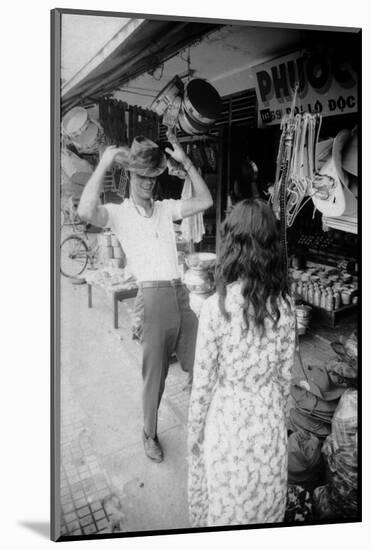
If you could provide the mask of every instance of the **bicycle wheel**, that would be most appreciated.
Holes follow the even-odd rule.
[[[85,241],[80,237],[76,235],[70,235],[62,241],[60,248],[61,255],[60,256],[60,268],[61,272],[65,277],[74,278],[81,274],[86,268],[88,261],[88,247]]]

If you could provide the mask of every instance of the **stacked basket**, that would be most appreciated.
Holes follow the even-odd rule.
[[[103,263],[111,267],[118,268],[125,268],[125,256],[122,248],[116,236],[111,232],[105,232],[99,235],[100,253],[100,258]]]

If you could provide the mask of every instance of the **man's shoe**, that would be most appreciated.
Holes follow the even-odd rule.
[[[142,434],[145,454],[151,460],[158,463],[162,462],[164,457],[162,448],[157,438],[153,439],[145,434],[144,429]]]

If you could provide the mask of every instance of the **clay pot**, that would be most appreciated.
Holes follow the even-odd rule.
[[[184,276],[184,282],[188,289],[191,293],[200,294],[208,294],[214,290],[214,283],[213,278],[209,270],[192,267],[187,270]]]
[[[305,334],[306,331],[309,325],[311,313],[312,308],[310,306],[302,305],[297,305],[295,308],[296,312],[296,316],[298,332],[300,334]]]
[[[216,259],[216,254],[214,253],[202,252],[190,254],[185,258],[186,263],[189,268],[209,269],[215,266]]]

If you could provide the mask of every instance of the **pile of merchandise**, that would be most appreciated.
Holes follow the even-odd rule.
[[[358,479],[357,460],[357,381],[358,375],[357,362],[357,337],[354,332],[347,338],[341,338],[331,346],[338,356],[328,362],[323,366],[311,366],[303,367],[303,377],[294,378],[291,389],[291,395],[295,404],[290,413],[288,451],[288,480],[289,484],[285,522],[301,522],[322,519],[349,519],[356,518],[358,513],[357,484]]]
[[[84,277],[87,283],[100,287],[109,292],[119,290],[129,290],[137,288],[137,283],[135,279],[126,268],[124,269],[106,266],[100,269],[84,272]]]
[[[99,251],[100,259],[103,265],[107,267],[118,268],[125,268],[125,255],[119,241],[115,235],[110,231],[105,231],[98,235]]]
[[[292,295],[297,295],[305,302],[315,306],[320,307],[329,311],[336,310],[345,305],[356,304],[358,301],[358,277],[335,268],[318,266],[305,269],[289,269],[289,275],[291,291]]]
[[[61,151],[61,187],[62,195],[67,196],[73,196],[79,199],[86,183],[92,175],[94,167],[83,155],[93,156],[98,154],[99,150],[103,147],[105,140],[103,129],[99,122],[91,117],[87,109],[80,107],[74,107],[64,115],[61,126],[62,130]]]
[[[343,395],[334,416],[332,424],[332,432],[323,445],[322,452],[326,460],[328,471],[326,484],[315,489],[314,494],[314,501],[319,519],[353,519],[357,518],[358,503],[357,434],[357,391],[353,389],[346,389]]]

